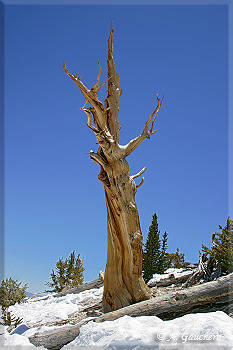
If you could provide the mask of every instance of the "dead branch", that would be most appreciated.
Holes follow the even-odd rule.
[[[83,107],[79,109],[82,110],[87,114],[88,120],[86,124],[90,129],[96,133],[98,133],[101,131],[95,127],[91,125],[92,117],[91,113],[89,108],[85,108]]]
[[[157,132],[157,130],[153,130],[155,121],[158,113],[162,105],[163,100],[164,98],[164,94],[162,100],[159,99],[158,94],[156,94],[157,98],[157,105],[155,109],[152,114],[151,113],[146,123],[145,124],[142,134],[137,137],[129,142],[124,148],[125,148],[125,156],[127,156],[133,152],[141,143],[145,138],[150,139],[150,136],[155,133]],[[152,120],[152,122],[150,130],[149,131],[149,127]]]
[[[100,68],[99,74],[98,75],[96,84],[91,88],[91,91],[97,96],[99,90],[112,78],[111,76],[104,82],[100,85],[99,84],[100,77],[102,70],[101,66],[100,65],[98,61],[98,64]]]
[[[142,177],[142,179],[139,185],[136,186],[137,189],[143,185],[144,181],[144,177]]]
[[[64,62],[63,67],[66,73],[75,83],[80,89],[82,93],[85,98],[93,107],[94,111],[92,112],[94,120],[95,123],[97,128],[102,130],[106,130],[106,121],[104,108],[103,104],[99,101],[97,97],[97,90],[92,88],[90,91],[82,82],[77,76],[77,74],[74,76],[70,74]],[[99,83],[98,82],[100,72],[97,79],[97,82],[94,86]]]
[[[161,102],[158,96],[158,94],[156,94],[158,104],[157,105],[155,110],[154,111],[149,117],[146,123],[144,128],[143,133],[145,136],[145,137],[149,139],[151,135],[158,131],[157,130],[153,131],[154,123],[156,119],[158,113],[162,105],[163,100],[164,98],[164,94]],[[152,122],[151,128],[149,131],[149,126],[151,122],[151,120]],[[154,117],[153,122],[152,119],[153,117]]]
[[[136,174],[131,176],[131,180],[132,179],[136,178],[140,176],[145,172],[147,168],[145,166],[141,171]]]
[[[95,90],[99,85],[100,76],[102,71],[102,69],[99,63],[98,61],[98,64],[100,69],[99,73],[97,77],[97,81],[95,85],[91,88],[91,90]]]
[[[113,25],[111,21],[111,26],[110,33],[108,41],[108,61],[107,59],[108,67],[108,95],[105,101],[105,107],[107,122],[111,133],[115,141],[115,142],[119,143],[119,122],[118,118],[119,108],[119,102],[122,91],[119,87],[119,77],[115,69],[115,64],[113,58],[114,35]]]

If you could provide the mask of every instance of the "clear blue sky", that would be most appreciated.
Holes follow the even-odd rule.
[[[51,271],[59,257],[67,258],[73,250],[85,256],[85,282],[96,278],[100,270],[105,268],[107,248],[106,211],[103,187],[97,178],[99,167],[89,158],[88,151],[97,149],[95,135],[86,127],[86,115],[78,109],[86,102],[77,86],[67,77],[62,67],[63,60],[72,74],[78,73],[88,88],[95,84],[99,69],[98,60],[103,68],[101,79],[106,81],[107,40],[112,19],[115,31],[114,59],[123,92],[120,103],[119,121],[121,126],[120,143],[124,144],[141,133],[148,115],[154,110],[156,103],[155,93],[166,96],[156,122],[157,133],[149,140],[145,140],[128,159],[131,175],[146,166],[145,182],[135,195],[145,241],[153,213],[157,213],[161,234],[166,230],[168,234],[168,251],[173,252],[178,246],[188,261],[197,262],[202,243],[211,246],[211,234],[218,230],[218,225],[225,225],[228,214],[228,17],[227,6],[80,6],[6,6],[5,31],[5,238],[5,276],[28,282],[30,292],[40,292],[45,289],[44,282],[49,280]],[[103,100],[106,95],[106,86],[99,95]]]

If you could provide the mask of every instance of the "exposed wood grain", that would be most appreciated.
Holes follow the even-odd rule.
[[[135,196],[137,189],[144,183],[144,177],[137,187],[133,178],[141,175],[145,169],[131,177],[129,173],[129,167],[126,157],[135,150],[144,139],[148,138],[155,133],[154,126],[156,117],[161,107],[162,103],[157,94],[157,106],[146,122],[142,134],[137,137],[124,146],[119,144],[119,122],[118,117],[119,107],[119,103],[122,91],[119,87],[119,77],[115,69],[115,65],[113,57],[114,35],[114,31],[111,23],[110,35],[108,41],[108,57],[107,61],[108,67],[108,94],[104,104],[98,99],[98,92],[103,85],[100,82],[101,67],[98,75],[96,84],[89,90],[76,75],[70,74],[65,64],[63,66],[66,73],[79,88],[84,96],[86,101],[90,103],[91,107],[87,108],[85,103],[81,109],[87,114],[87,125],[95,134],[99,147],[97,153],[90,151],[90,158],[100,165],[100,171],[98,178],[104,186],[107,211],[108,244],[107,261],[104,279],[104,290],[102,303],[104,312],[115,310],[140,301],[149,299],[152,295],[150,290],[145,283],[142,277],[142,235],[137,206],[135,200]]]

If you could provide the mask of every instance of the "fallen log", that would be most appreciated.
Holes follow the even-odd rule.
[[[34,345],[37,347],[42,346],[50,350],[59,350],[65,345],[71,342],[72,341],[79,335],[81,326],[84,324],[88,323],[89,321],[93,319],[94,318],[89,318],[88,320],[82,321],[79,324],[71,326],[66,326],[59,328],[61,329],[56,329],[49,331],[48,331],[41,333],[35,333],[33,336],[29,337],[29,341]]]
[[[177,277],[176,277],[172,274],[170,275],[166,278],[162,279],[158,281],[153,281],[149,283],[147,283],[148,287],[151,287],[149,288],[156,286],[158,287],[163,286],[168,286],[174,284],[178,284],[186,282],[189,277],[193,274],[193,271],[190,271],[190,272],[184,275]]]
[[[48,349],[55,350],[61,349],[65,345],[75,339],[79,334],[81,325],[85,324],[91,320],[95,322],[101,322],[118,319],[123,316],[128,315],[133,317],[142,316],[157,316],[164,320],[167,320],[182,316],[182,315],[194,312],[212,312],[218,310],[222,310],[226,309],[226,306],[233,302],[233,273],[213,281],[204,283],[200,285],[189,287],[183,290],[167,293],[167,295],[158,296],[118,310],[107,313],[95,318],[86,319],[80,322],[77,325],[64,327],[48,332],[38,333],[29,338],[30,342],[36,346],[43,346]]]
[[[99,288],[103,286],[104,282],[102,274],[100,273],[98,278],[92,281],[86,283],[77,287],[71,288],[67,290],[62,291],[52,296],[57,297],[59,297],[64,296],[68,294],[74,293],[74,294],[82,292],[86,290],[92,289],[95,288]]]
[[[109,320],[114,320],[125,315],[134,316],[145,316],[154,315],[159,317],[164,320],[172,319],[176,317],[179,317],[185,314],[193,312],[207,312],[219,310],[231,302],[233,302],[233,273],[226,276],[223,276],[216,280],[187,288],[177,292],[170,292],[165,296],[155,297],[149,300],[145,301],[102,315],[94,320],[96,322],[101,322]]]
[[[79,335],[80,329],[81,326],[66,326],[68,327],[63,327],[59,330],[57,329],[50,331],[42,333],[37,333],[30,337],[29,340],[32,344],[36,346],[36,347],[43,346],[48,349],[58,350],[59,349],[73,340]]]

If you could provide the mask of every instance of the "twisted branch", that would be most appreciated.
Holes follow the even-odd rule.
[[[158,113],[162,105],[163,100],[164,98],[164,94],[161,102],[158,96],[156,93],[157,101],[158,102],[156,108],[152,114],[151,113],[146,123],[144,128],[143,133],[144,134],[146,138],[150,139],[150,136],[155,133],[157,132],[157,130],[153,131],[154,124]],[[149,126],[153,117],[154,117],[153,121],[152,122],[151,128],[149,131]]]
[[[93,116],[97,129],[106,130],[107,126],[106,125],[106,121],[104,107],[102,103],[98,100],[97,95],[99,89],[98,85],[101,71],[101,69],[97,78],[97,82],[91,90],[88,89],[77,76],[77,72],[74,77],[73,75],[69,73],[68,69],[67,69],[64,61],[63,66],[63,67],[66,73],[75,83],[80,89],[82,93],[85,98],[93,107]],[[82,109],[86,112],[88,112],[84,110],[85,109]]]
[[[155,133],[157,132],[157,130],[153,130],[155,121],[158,113],[162,105],[163,100],[164,98],[164,94],[162,100],[159,99],[158,94],[156,94],[157,98],[157,105],[154,111],[153,112],[149,117],[145,124],[142,134],[137,137],[136,138],[131,140],[128,144],[124,146],[125,154],[125,156],[127,156],[133,152],[141,143],[145,138],[150,139],[150,136]],[[149,126],[151,122],[152,121],[151,127],[149,131]]]

